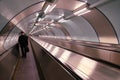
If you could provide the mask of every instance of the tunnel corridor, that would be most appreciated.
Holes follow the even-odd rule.
[[[33,80],[120,80],[120,21],[120,10],[119,12],[120,4],[120,0],[0,0],[0,80],[27,80],[25,79]],[[18,44],[18,38],[22,30],[29,38],[29,46],[30,50],[27,54],[27,58],[25,59],[21,58],[21,52],[20,48]]]

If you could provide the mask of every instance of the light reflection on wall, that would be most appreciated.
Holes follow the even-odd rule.
[[[46,43],[41,41],[41,45],[44,46],[45,44]]]
[[[117,39],[111,36],[110,38],[110,36],[108,37],[109,36],[105,37],[107,36],[103,37],[104,36],[100,37],[100,42],[107,43],[109,43],[118,44],[118,43]]]
[[[0,41],[0,55],[2,53],[3,49],[2,44],[3,46],[3,41],[1,39]]]
[[[12,17],[13,17],[12,11],[9,7],[8,8],[6,4],[3,3],[5,2],[2,2],[0,10],[1,12],[2,17],[3,16],[8,20]],[[8,14],[9,12],[9,16]]]
[[[45,43],[44,48],[47,48],[49,44],[47,43]]]
[[[71,52],[66,50],[65,50],[60,57],[59,60],[64,63],[67,62],[67,61],[69,58],[71,54]]]
[[[83,72],[88,76],[90,76],[94,71],[96,67],[97,63],[94,61],[86,58],[82,58],[78,66],[77,65],[77,69],[76,67],[74,71],[78,74],[82,74],[80,73]],[[84,76],[85,76],[85,75],[84,74]]]
[[[46,44],[46,43],[41,41],[41,46],[43,46],[43,48]]]
[[[2,45],[4,41],[3,42],[4,38],[3,36],[0,36],[0,47]]]
[[[25,32],[25,31],[21,24],[17,24],[17,27],[24,32]]]
[[[58,54],[59,50],[58,46],[57,48],[56,46],[52,52],[52,55],[56,56]]]
[[[89,78],[86,74],[79,70],[75,68],[71,68],[75,70],[73,71],[79,75],[79,76],[85,80],[89,80]]]
[[[49,51],[52,49],[53,45],[49,45],[47,49]]]
[[[84,2],[80,2],[77,4],[76,2],[76,6],[75,4],[74,9],[76,9],[84,5],[85,4],[87,3]]]
[[[4,43],[3,39],[4,41],[3,36],[0,36],[0,55],[2,53],[4,49],[3,48],[3,44]]]

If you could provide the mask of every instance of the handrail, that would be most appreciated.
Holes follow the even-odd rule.
[[[80,55],[84,56],[99,62],[106,64],[115,68],[116,68],[120,69],[120,65],[117,63],[107,61],[100,58],[92,57],[89,55],[87,55],[83,53],[79,53],[80,52],[73,49],[74,50],[72,50],[66,47],[67,46],[59,45],[60,42],[62,43],[66,43],[69,44],[73,46],[72,44],[77,45],[83,46],[91,48],[99,49],[104,50],[116,52],[117,52],[119,55],[120,51],[119,49],[116,49],[120,46],[116,47],[117,45],[118,44],[108,44],[110,45],[113,47],[115,47],[114,49],[110,49],[109,46],[107,49],[107,46],[102,47],[98,45],[96,45],[93,41],[94,44],[93,45],[91,44],[92,42],[78,41],[72,40],[68,40],[56,39],[57,41],[58,43],[59,41],[58,45],[54,39],[48,38],[49,39],[44,38],[46,39],[42,38],[39,38],[42,40],[49,43],[62,48],[65,49],[66,49],[73,52],[78,53]],[[105,44],[105,45],[109,45],[107,44]],[[51,41],[53,40],[54,42]],[[89,45],[90,44],[92,45]]]
[[[50,56],[54,61],[56,61],[59,65],[62,66],[64,69],[67,70],[67,72],[69,72],[69,74],[71,74],[73,78],[74,77],[76,80],[84,80],[74,72],[73,71],[70,67],[69,65],[66,64],[64,64],[62,62],[52,55],[52,54],[50,54],[51,53],[46,50],[46,49],[43,48],[40,44],[39,46],[42,47],[43,50],[47,55]],[[31,38],[32,40],[34,39]],[[36,42],[37,44],[39,44]],[[32,45],[32,44],[31,44]],[[36,58],[35,58],[36,59]],[[36,60],[37,61],[37,60]],[[43,75],[43,74],[42,74]]]
[[[46,50],[41,46],[46,53],[47,54],[51,57],[58,63],[68,71],[76,80],[83,80],[83,79],[79,77],[81,76],[79,76],[74,72],[72,71],[70,67],[67,66],[69,65],[65,65],[52,55]]]
[[[62,43],[60,43],[57,39],[57,42],[56,41],[55,39],[54,42],[56,42],[56,43],[59,42],[58,44],[55,45],[45,41],[45,40],[39,40],[39,38],[38,39],[35,39],[35,38],[31,38],[34,39],[34,41],[36,41],[40,46],[42,46],[48,53],[51,53],[49,55],[52,55],[53,56],[53,59],[55,57],[56,62],[57,60],[58,59],[58,63],[60,61],[60,63],[62,63],[64,67],[66,64],[68,65],[66,67],[77,74],[78,76],[80,76],[81,78],[83,78],[83,79],[90,79],[91,80],[95,79],[96,80],[97,79],[97,77],[100,78],[99,74],[101,74],[101,76],[103,76],[103,77],[101,77],[101,79],[105,79],[105,77],[110,78],[112,74],[113,75],[113,74],[116,74],[117,75],[111,78],[111,79],[107,79],[107,80],[112,80],[119,77],[119,74],[120,74],[119,69],[115,67],[106,64],[105,62],[101,62],[94,59],[93,59],[89,57],[89,58],[87,56],[85,56],[85,54],[83,53],[83,56],[82,53],[77,53],[77,50],[79,51],[78,49],[80,48],[76,48],[77,50],[75,51],[70,50],[70,49],[73,49],[70,47],[70,45],[67,45],[66,43],[68,42],[62,42]],[[71,51],[70,53],[72,53],[70,54],[70,57],[67,58],[67,60],[63,57],[63,54],[65,54],[65,53],[62,53],[67,50],[67,51]],[[78,62],[79,63],[79,60],[81,63],[79,64],[79,68],[75,66],[78,66],[78,64],[74,64],[74,62],[73,62],[75,60],[76,61],[77,60]],[[53,48],[55,48],[60,51],[59,52],[58,51],[55,52],[55,51],[53,51]],[[86,69],[90,69],[90,74],[86,71]],[[64,43],[64,45],[60,47],[59,47],[60,46],[59,43],[62,44]],[[93,65],[89,65],[89,63],[88,62],[90,62],[93,63]],[[86,68],[84,71],[83,65]],[[105,72],[108,72],[108,74],[104,73],[104,70]],[[93,77],[95,74],[97,77]],[[93,76],[90,76],[91,75],[91,71]],[[80,72],[77,72],[76,70],[80,71]],[[49,39],[49,41],[53,41]],[[56,52],[60,54],[56,54]],[[109,73],[111,73],[111,75],[109,75]],[[93,67],[93,69],[90,68]],[[58,45],[57,47],[56,45]],[[65,48],[64,46],[66,46]],[[71,48],[69,49],[69,47]],[[61,54],[62,56],[60,56]],[[64,61],[64,59],[66,60]],[[101,69],[101,71],[99,71]],[[76,46],[79,47],[79,46]],[[45,44],[47,44],[45,45]],[[71,46],[73,46],[71,45]],[[72,57],[72,56],[74,56]],[[75,58],[75,57],[77,57]],[[56,58],[58,58],[56,59]],[[70,74],[68,73],[68,74]],[[65,44],[66,44],[66,45]],[[63,48],[64,47],[64,48]],[[65,56],[65,55],[64,55]],[[94,57],[93,57],[94,58]],[[77,58],[77,59],[76,58]],[[84,62],[83,62],[84,61]],[[87,63],[88,63],[88,64]],[[105,63],[105,64],[104,64]],[[66,69],[67,70],[67,69]],[[77,78],[76,78],[77,79]],[[78,79],[79,80],[79,79]]]
[[[65,42],[69,44],[77,44],[78,46],[78,44],[82,46],[92,47],[95,48],[105,50],[116,52],[119,52],[120,54],[120,50],[117,48],[120,48],[120,46],[117,44],[101,43],[93,42],[85,41],[71,40],[67,40],[63,39],[65,40],[59,39],[55,39],[56,40],[58,41],[58,40],[62,42]],[[49,39],[44,38],[46,39],[43,38],[40,38],[40,39],[45,41],[49,43],[52,43],[53,44],[51,40],[55,41],[54,40],[54,39],[48,38]],[[58,45],[57,44],[57,46],[58,46]],[[109,46],[108,47],[108,45],[109,45]]]

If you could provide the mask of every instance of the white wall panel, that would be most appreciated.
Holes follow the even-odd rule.
[[[88,22],[83,19],[84,18],[78,17],[80,18],[76,18],[72,19],[72,21],[69,20],[64,23],[63,24],[63,25],[67,30],[71,36],[73,38],[71,39],[79,40],[92,41],[98,42],[98,39],[96,33]]]
[[[65,38],[65,34],[59,29],[54,27],[55,28],[51,28],[52,30],[55,34],[56,38]]]

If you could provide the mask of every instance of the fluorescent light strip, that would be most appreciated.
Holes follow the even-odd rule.
[[[40,16],[39,15],[39,13],[36,13],[36,17]]]
[[[84,8],[78,11],[74,12],[74,15],[78,15],[78,14],[83,12],[87,10],[87,8]]]
[[[56,4],[55,4],[50,7],[48,12],[51,12],[56,6]]]
[[[54,5],[48,5],[44,11],[44,13],[47,13],[52,11],[56,6],[56,4],[52,4]]]
[[[46,12],[50,9],[51,5],[48,5],[44,11],[44,13],[48,13]]]
[[[84,8],[80,10],[73,13],[75,15],[79,16],[85,14],[89,12],[90,12],[92,11],[86,8]]]
[[[41,21],[43,19],[39,18],[38,21]]]
[[[64,18],[62,18],[57,22],[64,22],[65,21]]]
[[[88,10],[88,11],[78,14],[78,16],[83,15],[89,12],[91,12],[91,10]]]

